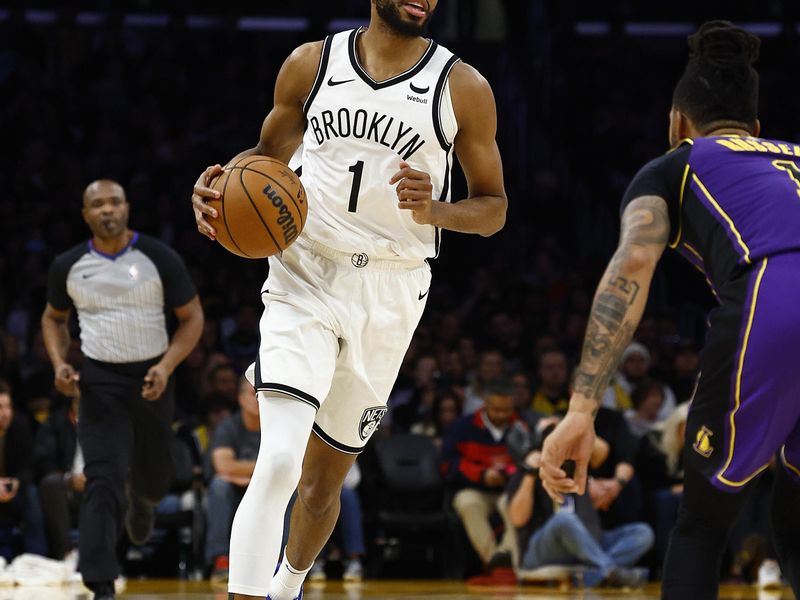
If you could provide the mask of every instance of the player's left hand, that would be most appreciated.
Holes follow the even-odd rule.
[[[419,224],[432,224],[432,213],[434,205],[432,194],[432,186],[430,174],[412,168],[406,161],[400,161],[400,169],[389,181],[390,185],[396,185],[396,191],[399,202],[398,207],[403,210],[411,210],[413,220]]]
[[[150,401],[154,401],[159,399],[166,388],[170,374],[164,365],[157,363],[149,369],[144,379],[144,384],[142,390],[142,397]]]

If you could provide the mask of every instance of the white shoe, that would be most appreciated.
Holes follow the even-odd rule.
[[[344,581],[351,582],[358,582],[363,580],[363,567],[359,559],[351,559],[348,563],[344,571],[343,576]]]
[[[762,562],[759,568],[758,575],[758,585],[760,589],[767,590],[773,590],[780,589],[782,584],[780,566],[776,560],[767,559]]]
[[[310,582],[321,582],[326,580],[325,564],[325,560],[321,559],[314,560],[314,562],[307,576],[307,580]]]

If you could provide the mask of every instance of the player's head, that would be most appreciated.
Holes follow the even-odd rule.
[[[428,23],[438,4],[438,0],[371,0],[375,10],[382,22],[392,30],[395,34],[406,37],[415,37],[424,35],[427,31]]]
[[[83,194],[83,204],[82,215],[94,236],[103,239],[115,238],[123,234],[127,228],[129,213],[129,207],[123,187],[115,181],[107,179],[99,179],[89,184]]]
[[[675,88],[670,116],[670,141],[673,146],[683,137],[701,136],[720,129],[741,129],[758,136],[760,127],[757,116],[759,77],[752,65],[758,57],[760,42],[758,37],[726,21],[708,21],[688,38],[690,51],[688,63],[682,76]]]

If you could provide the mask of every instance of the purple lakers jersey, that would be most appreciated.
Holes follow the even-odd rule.
[[[647,195],[661,196],[668,204],[671,226],[670,246],[678,251],[706,275],[713,289],[719,289],[743,270],[767,257],[800,251],[800,145],[752,137],[720,136],[685,140],[669,153],[647,164],[634,178],[623,199],[623,209],[635,198]]]

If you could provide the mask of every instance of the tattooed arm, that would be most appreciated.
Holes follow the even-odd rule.
[[[603,394],[625,348],[628,344],[642,317],[655,267],[668,241],[670,228],[667,204],[662,198],[655,196],[641,196],[630,202],[623,214],[620,243],[606,270],[595,295],[568,413],[552,434],[545,440],[540,475],[545,489],[557,501],[563,501],[562,493],[584,493],[594,437],[594,422]],[[567,460],[575,460],[575,474],[569,478],[561,465]]]
[[[605,272],[596,292],[589,320],[580,363],[569,409],[587,411],[594,416],[623,351],[629,343],[640,321],[647,301],[650,285],[656,266],[668,241],[670,226],[666,202],[656,196],[645,196],[633,200],[624,211],[619,245]]]

